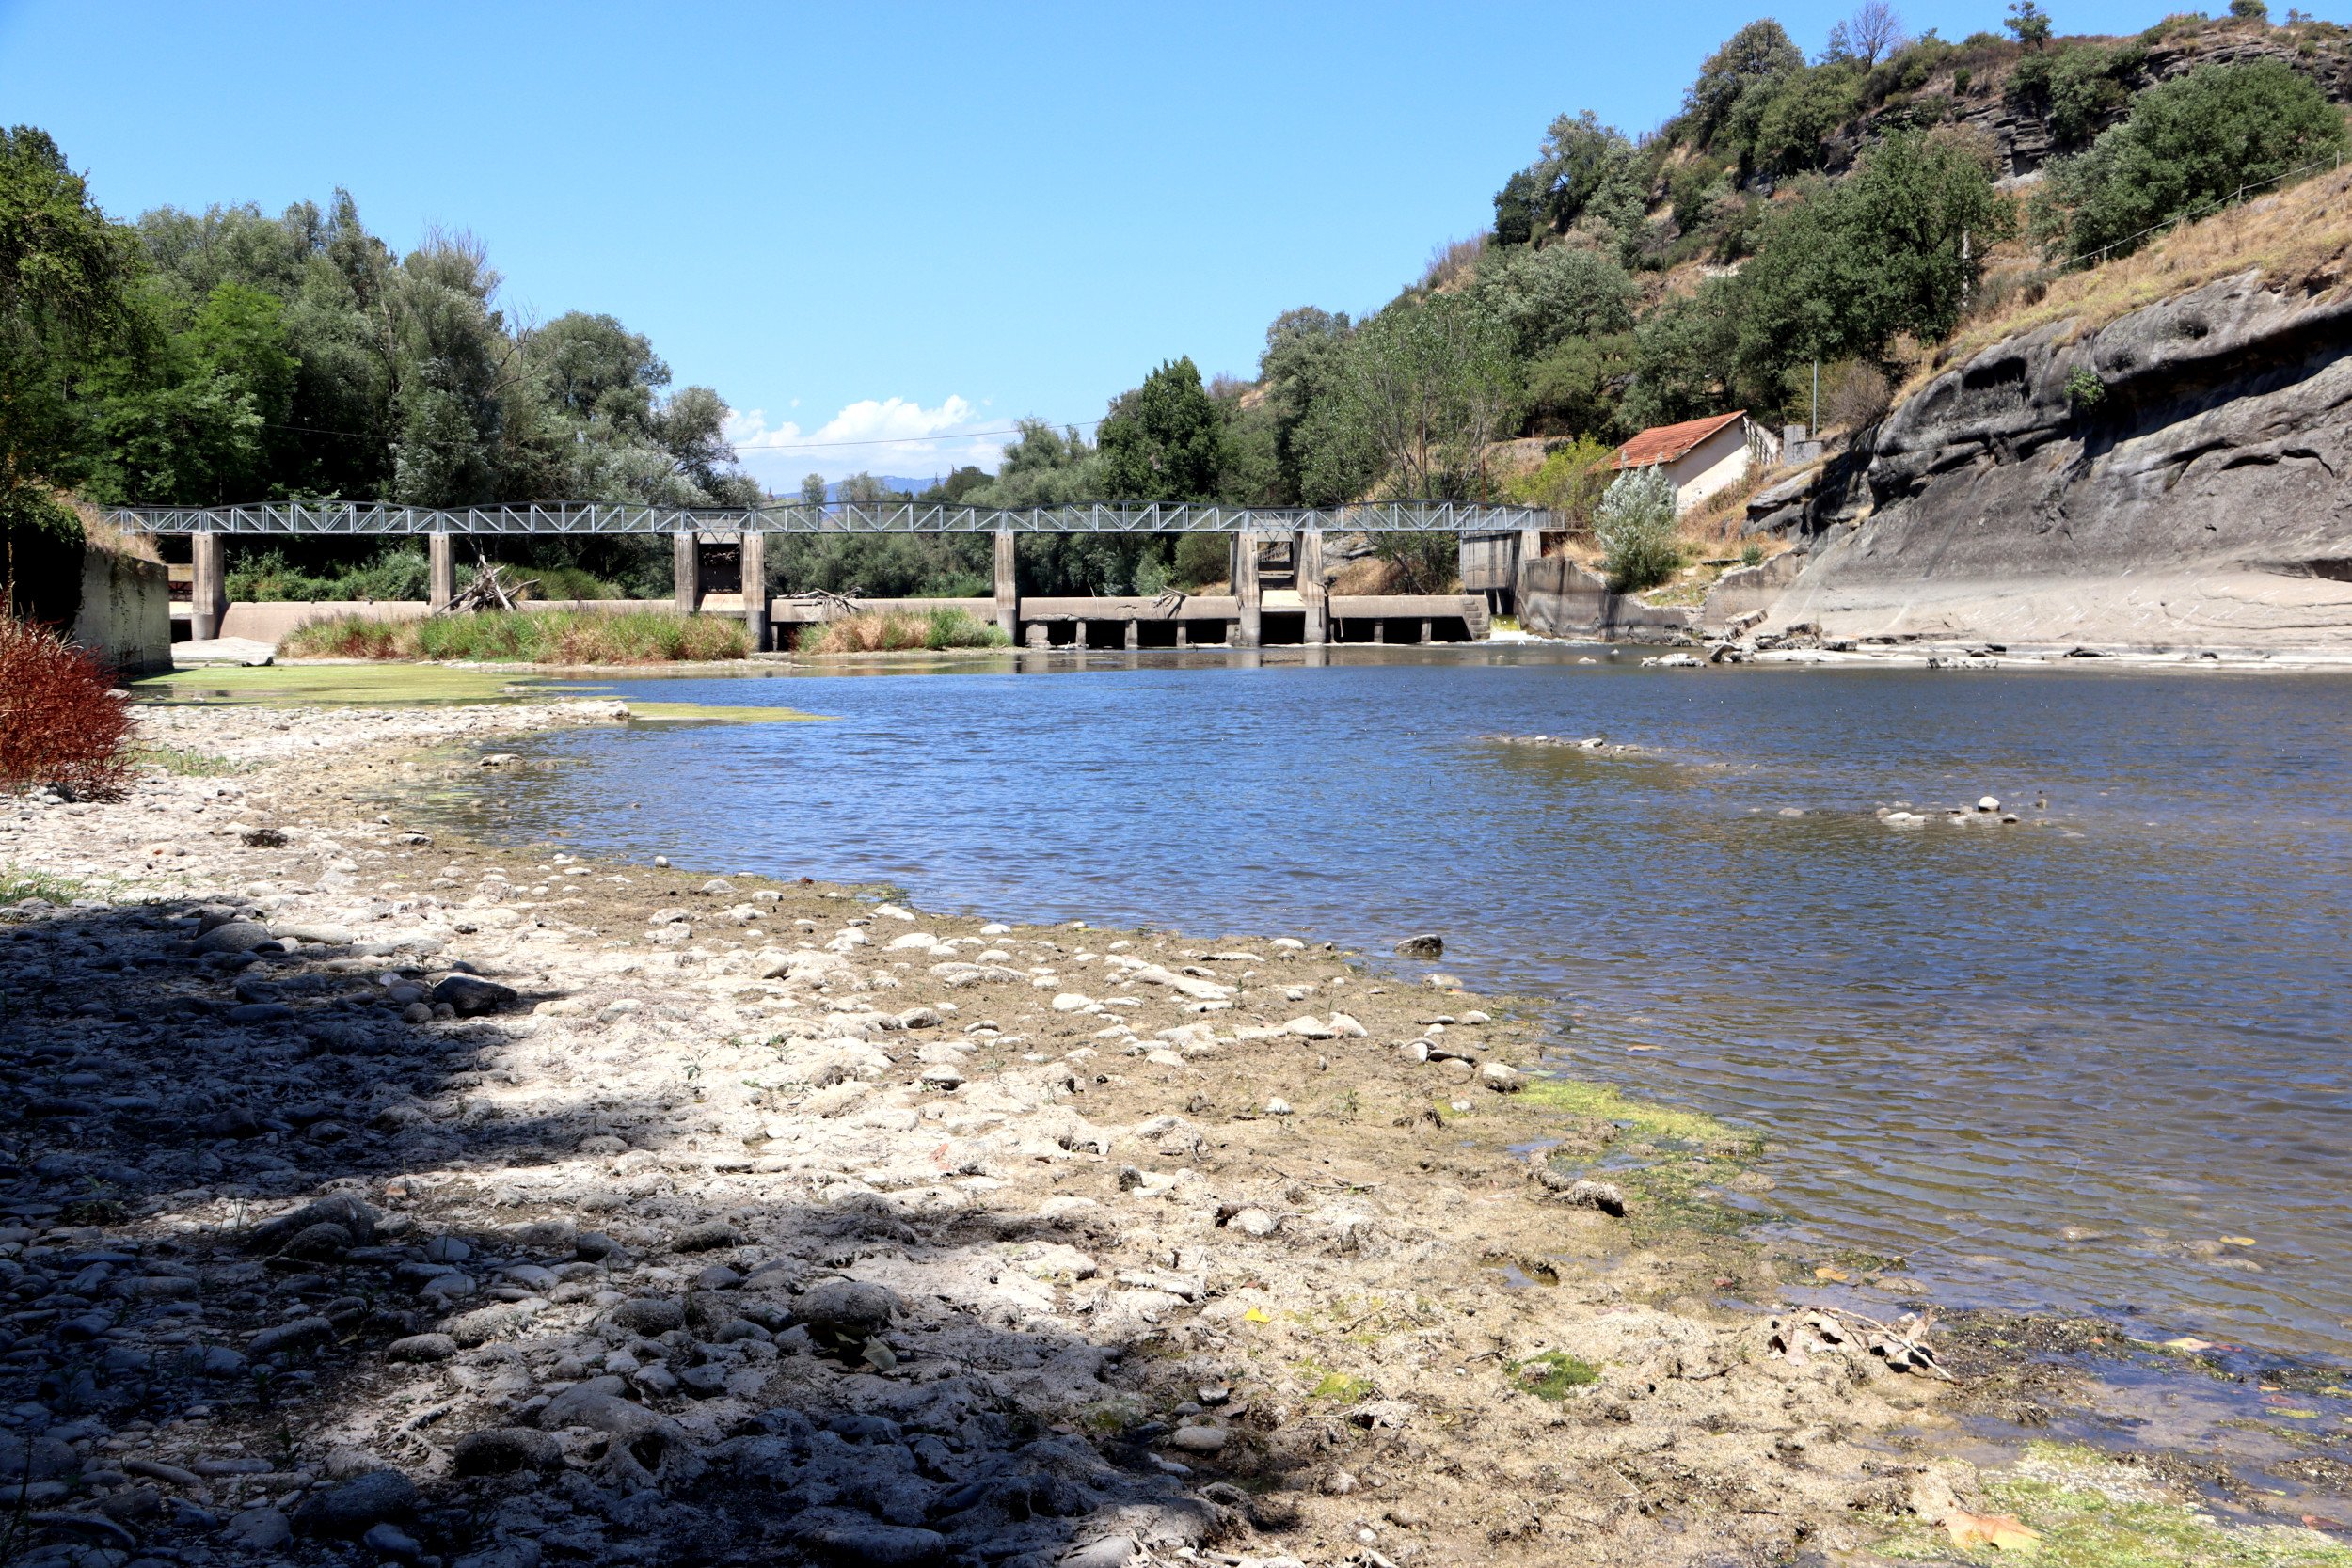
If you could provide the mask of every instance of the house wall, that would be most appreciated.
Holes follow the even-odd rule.
[[[1714,494],[1739,483],[1748,474],[1753,455],[1745,420],[1731,423],[1665,467],[1677,489],[1677,513],[1691,511]]]

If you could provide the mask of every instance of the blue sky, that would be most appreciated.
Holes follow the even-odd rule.
[[[575,309],[608,311],[652,338],[680,382],[714,385],[737,411],[738,449],[756,475],[782,488],[807,471],[930,474],[975,458],[993,467],[1000,430],[1023,415],[1086,423],[1160,359],[1189,352],[1206,373],[1252,372],[1267,321],[1297,304],[1360,311],[1417,276],[1435,245],[1486,225],[1492,190],[1531,156],[1550,117],[1585,106],[1635,134],[1668,117],[1703,56],[1762,5],[1691,4],[931,6],[149,4],[0,0],[0,116],[49,129],[109,212],[252,201],[268,211],[347,186],[371,227],[405,249],[435,224],[477,234],[507,279],[502,303],[543,319]],[[2168,4],[2056,0],[2062,31],[2124,31],[2147,25]],[[1908,24],[1955,38],[1999,23],[1997,0],[1898,6]],[[1855,0],[1771,8],[1810,52]]]

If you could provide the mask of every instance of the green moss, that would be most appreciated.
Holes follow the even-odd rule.
[[[1614,1086],[1539,1075],[1532,1078],[1519,1097],[1523,1104],[1616,1123],[1643,1139],[1696,1146],[1748,1147],[1756,1140],[1706,1115],[1627,1100]]]
[[[2013,1514],[2042,1537],[2033,1560],[2039,1568],[2352,1568],[2352,1549],[2315,1530],[2283,1526],[2230,1527],[2193,1505],[2164,1499],[2147,1473],[2071,1444],[2034,1443],[2014,1473],[1988,1477],[1979,1513]],[[2005,1554],[1983,1547],[1956,1553],[1946,1531],[1912,1523],[1877,1548],[1887,1557],[1910,1561],[1999,1560]]]
[[[1317,1383],[1313,1390],[1313,1397],[1351,1404],[1357,1403],[1372,1397],[1375,1388],[1368,1379],[1332,1371],[1324,1375]]]
[[[1598,1367],[1554,1350],[1508,1366],[1518,1386],[1540,1399],[1554,1402],[1565,1400],[1572,1389],[1596,1383],[1599,1375]]]
[[[87,890],[83,882],[44,872],[8,865],[0,867],[0,904],[10,904],[32,898],[41,898],[53,904],[65,904],[85,895]]]

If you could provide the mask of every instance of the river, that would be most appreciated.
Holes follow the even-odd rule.
[[[1475,989],[1545,998],[1566,1069],[1749,1124],[1769,1137],[1763,1207],[1801,1251],[1896,1256],[1942,1300],[2122,1314],[2149,1338],[2189,1333],[2300,1354],[2352,1356],[2352,1098],[2344,1053],[2352,1030],[2352,677],[2099,670],[1968,673],[1888,668],[1654,670],[1590,649],[1349,650],[1314,668],[1298,656],[1119,656],[957,665],[941,672],[618,681],[626,697],[805,709],[827,722],[641,725],[560,734],[533,745],[568,765],[487,782],[502,832],[525,838],[559,827],[586,853],[672,857],[684,866],[897,884],[920,903],[1013,920],[1158,924],[1200,934],[1292,934],[1386,955],[1400,935],[1442,932],[1443,969]],[[2026,821],[1891,828],[1875,808],[1973,803],[1990,794]],[[1533,734],[1606,737],[1607,751],[1498,742]]]

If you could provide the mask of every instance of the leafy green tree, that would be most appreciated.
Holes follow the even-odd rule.
[[[2010,0],[2008,8],[2010,14],[2003,24],[2026,49],[2039,51],[2044,47],[2052,36],[2053,24],[2049,16],[2035,0]]]
[[[2053,164],[2034,203],[2034,230],[2053,248],[2078,263],[2132,252],[2146,242],[2153,229],[2182,216],[2214,210],[2296,171],[2343,156],[2346,143],[2344,117],[2309,77],[2280,59],[2258,59],[2204,66],[2137,94],[2127,120],[2102,133],[2083,154]]]
[[[88,198],[86,186],[46,133],[23,125],[0,134],[0,533],[5,535],[6,608],[71,614],[68,598],[78,601],[80,528],[52,496],[53,487],[74,477],[87,435],[76,402],[88,359],[114,347],[133,327],[132,284],[139,267],[136,249]]]
[[[1619,407],[1635,372],[1636,332],[1629,330],[1601,336],[1569,338],[1523,368],[1524,404],[1531,427],[1545,433],[1587,436],[1613,443],[1627,434]]]
[[[1757,253],[1739,276],[1739,363],[1755,387],[1774,388],[1783,368],[1810,359],[1882,356],[1899,333],[1933,341],[1948,334],[1979,274],[1984,250],[2014,231],[2014,209],[1994,187],[1992,158],[1980,142],[1950,135],[1905,132],[1888,135],[1866,155],[1851,175],[1784,209],[1771,221]]]
[[[1705,62],[1697,78],[1687,90],[1683,120],[1691,139],[1702,148],[1710,144],[1743,95],[1804,69],[1804,55],[1778,23],[1766,18],[1744,25]]]
[[[821,506],[827,501],[829,485],[821,474],[810,473],[804,477],[801,483],[799,497],[802,503],[812,506]]]
[[[1708,279],[1692,295],[1672,295],[1645,316],[1635,332],[1631,381],[1625,399],[1622,417],[1626,426],[1636,430],[1720,412],[1737,376],[1739,331],[1732,302],[1733,283],[1725,278]]]
[[[1784,175],[1820,167],[1826,159],[1829,137],[1855,118],[1861,107],[1861,70],[1855,65],[1833,63],[1790,73],[1771,94],[1758,114],[1750,154],[1755,167]]]
[[[1541,191],[1534,175],[1523,169],[1512,175],[1493,198],[1496,240],[1502,245],[1527,245],[1540,215]]]
[[[1117,499],[1172,501],[1208,501],[1216,493],[1222,453],[1224,413],[1203,387],[1197,368],[1188,356],[1163,364],[1148,375],[1142,385],[1115,401],[1098,434],[1105,497]]]
[[[1512,333],[1514,352],[1524,359],[1541,356],[1569,339],[1621,332],[1631,329],[1637,288],[1613,258],[1571,245],[1554,245],[1540,250],[1502,250],[1482,259],[1470,293],[1477,307],[1499,320]]]
[[[1260,362],[1260,378],[1273,420],[1275,495],[1279,504],[1320,504],[1336,490],[1353,496],[1351,477],[1327,475],[1324,444],[1333,436],[1334,396],[1341,380],[1346,342],[1353,329],[1347,317],[1309,307],[1284,312],[1269,325]],[[1311,483],[1309,468],[1317,470]]]
[[[1591,110],[1573,116],[1563,115],[1552,121],[1529,173],[1540,196],[1542,216],[1553,231],[1565,233],[1581,224],[1616,238],[1622,249],[1629,249],[1637,235],[1646,208],[1647,184],[1637,148],[1620,130],[1602,124]]]
[[[1370,322],[1350,342],[1343,398],[1382,457],[1391,489],[1403,499],[1481,499],[1489,491],[1484,451],[1516,414],[1518,388],[1509,330],[1464,294],[1439,294],[1422,300],[1401,299]]]
[[[1601,564],[1617,593],[1633,593],[1665,582],[1681,564],[1681,552],[1676,538],[1676,496],[1674,484],[1660,467],[1650,466],[1622,470],[1603,493],[1594,515],[1594,537],[1601,551]]]

